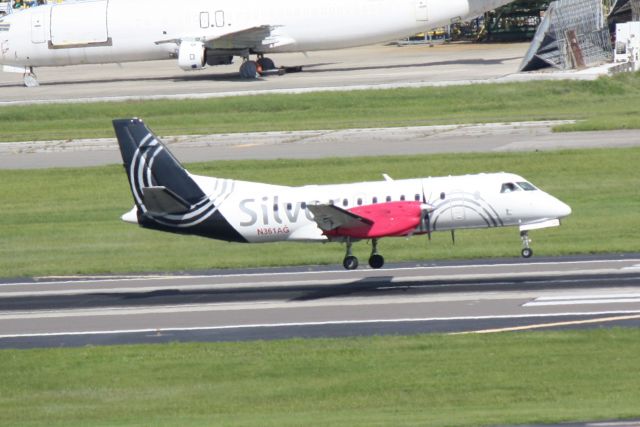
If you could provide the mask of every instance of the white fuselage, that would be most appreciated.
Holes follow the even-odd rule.
[[[176,58],[180,40],[209,39],[258,26],[272,26],[275,43],[266,43],[250,50],[254,53],[285,52],[300,52],[351,47],[393,40],[421,31],[479,14],[509,2],[505,0],[328,0],[319,1],[299,0],[241,1],[213,0],[87,0],[44,5],[16,11],[0,20],[0,64],[17,67],[58,66],[79,64],[120,62]]]
[[[506,173],[492,173],[471,175],[355,183],[349,184],[290,187],[197,176],[191,176],[212,201],[229,224],[249,242],[298,241],[309,241],[328,240],[305,205],[316,203],[331,204],[346,210],[359,206],[377,204],[392,201],[420,201],[434,208],[429,217],[431,231],[509,226],[520,226],[523,230],[528,225],[542,223],[568,216],[571,211],[569,206],[547,193],[532,186],[525,190],[527,181],[518,175]],[[513,184],[513,190],[505,191],[505,184]],[[134,215],[130,215],[131,222],[137,222]]]

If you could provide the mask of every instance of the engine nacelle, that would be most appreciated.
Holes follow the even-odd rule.
[[[178,64],[180,68],[186,71],[203,69],[205,65],[205,48],[202,42],[198,41],[184,41],[180,44],[178,58]]]

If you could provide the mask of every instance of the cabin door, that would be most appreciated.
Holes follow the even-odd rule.
[[[42,11],[34,12],[31,18],[31,38],[33,43],[44,43],[46,38],[45,29],[45,15]]]
[[[415,4],[416,20],[419,21],[428,21],[428,13],[427,0],[415,0]]]
[[[83,47],[89,45],[106,45],[110,42],[107,25],[107,12],[108,0],[95,0],[97,1],[74,2],[56,4],[51,7],[51,44],[53,48],[60,47]]]

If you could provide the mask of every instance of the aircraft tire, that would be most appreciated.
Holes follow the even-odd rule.
[[[273,60],[267,57],[262,57],[257,60],[257,63],[260,68],[264,71],[274,70],[276,68],[275,64]]]
[[[354,270],[358,268],[358,264],[359,264],[357,257],[353,256],[346,256],[343,261],[343,267],[348,270]]]
[[[240,74],[241,78],[246,79],[254,79],[258,77],[257,70],[257,65],[255,61],[246,61],[241,64],[240,69]]]
[[[533,254],[533,252],[531,248],[523,248],[521,252],[522,257],[525,258],[530,258]]]
[[[384,258],[383,256],[378,254],[373,254],[369,259],[369,266],[373,269],[377,269],[381,268],[384,264]]]

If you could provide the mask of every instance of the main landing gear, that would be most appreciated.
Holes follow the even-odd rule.
[[[276,69],[275,64],[273,60],[260,54],[256,61],[250,60],[248,56],[245,57],[243,62],[240,67],[240,74],[241,78],[246,79],[254,79],[258,77],[263,74]]]
[[[352,243],[350,239],[351,238],[347,238],[346,245],[346,253],[345,257],[343,261],[343,267],[348,270],[354,270],[358,268],[359,262],[357,257],[352,254]],[[377,269],[381,268],[384,264],[384,257],[377,252],[377,245],[378,239],[374,238],[372,241],[372,251],[368,261],[369,265],[372,269]]]
[[[522,243],[524,247],[521,252],[522,257],[525,258],[529,258],[533,255],[533,251],[530,247],[531,240],[528,235],[528,231],[521,231],[520,233],[520,237],[522,241]]]

